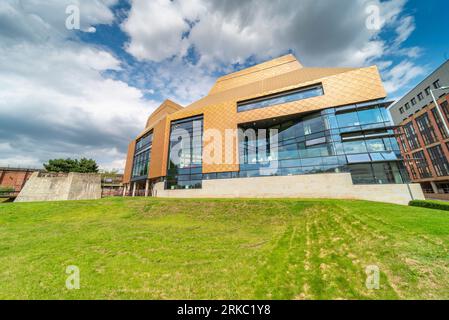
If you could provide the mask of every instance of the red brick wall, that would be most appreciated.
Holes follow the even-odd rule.
[[[16,192],[20,192],[23,187],[34,171],[23,170],[23,171],[18,170],[0,169],[0,186],[5,187],[10,187],[14,188]]]

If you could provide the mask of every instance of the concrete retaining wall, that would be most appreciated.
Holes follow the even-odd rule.
[[[61,174],[41,173],[35,172],[27,182],[17,198],[15,202],[53,201],[74,200],[101,199],[101,177],[97,174],[83,174],[77,173]]]
[[[321,174],[292,176],[248,178],[215,180],[204,180],[202,189],[178,190],[164,190],[164,185],[162,182],[155,185],[153,195],[159,197],[194,198],[316,198],[349,199],[367,200],[406,205],[411,199],[425,199],[420,184],[353,185],[350,173],[342,173],[340,174]]]

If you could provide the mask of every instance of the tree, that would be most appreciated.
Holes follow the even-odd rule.
[[[47,171],[52,172],[67,172],[65,173],[71,172],[75,172],[78,166],[78,164],[77,160],[73,160],[69,158],[67,159],[53,159],[48,161],[48,163],[44,164],[44,167]]]
[[[117,169],[113,169],[111,170],[100,170],[100,172],[103,178],[117,178],[115,177],[119,176],[119,171]]]
[[[121,182],[122,178],[122,176],[120,175],[118,170],[114,169],[110,170],[102,170],[100,171],[102,180],[104,183],[108,183]]]
[[[98,173],[98,166],[95,160],[83,158],[79,160],[77,159],[72,159],[69,158],[65,159],[53,159],[44,164],[45,169],[50,172],[62,172],[67,173],[71,172],[86,173]]]
[[[87,173],[98,173],[98,166],[95,160],[91,159],[82,158],[82,159],[78,161],[78,171],[74,171],[74,172]]]

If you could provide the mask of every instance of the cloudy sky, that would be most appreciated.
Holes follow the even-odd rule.
[[[40,167],[50,158],[87,157],[96,159],[104,169],[123,169],[128,141],[143,129],[147,116],[167,97],[185,106],[206,94],[217,76],[247,67],[256,63],[291,52],[306,66],[363,66],[378,64],[391,99],[399,97],[449,57],[447,14],[449,6],[447,0],[393,0],[387,1],[345,0],[86,0],[0,0],[0,166]],[[79,8],[80,26],[76,26],[76,13]]]

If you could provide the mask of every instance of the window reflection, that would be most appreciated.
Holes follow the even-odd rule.
[[[372,109],[368,109],[360,111],[358,111],[358,115],[360,122],[360,124],[364,125],[365,124],[380,123],[384,121],[382,117],[382,115],[379,109],[378,108],[374,108]]]
[[[166,185],[166,189],[193,189],[202,187],[202,146],[203,124],[203,116],[173,121],[171,127],[169,152],[169,156]]]
[[[278,94],[266,97],[259,98],[241,102],[237,103],[237,108],[238,112],[242,112],[257,109],[263,108],[295,101],[302,100],[324,95],[324,93],[322,85],[317,85],[317,86],[306,88],[302,88],[292,91]]]
[[[339,114],[337,116],[337,120],[339,127],[348,127],[359,126],[360,124],[358,116],[356,112],[349,112],[351,113],[347,113]]]
[[[134,156],[132,174],[132,179],[143,179],[147,178],[149,171],[149,167],[151,155],[151,151],[153,135],[152,132],[145,135],[136,141],[135,151]]]
[[[259,129],[271,130],[269,129],[279,129],[278,156],[270,155],[271,160],[279,160],[279,171],[276,175],[284,175],[307,174],[327,172],[351,172],[354,178],[354,183],[394,183],[399,180],[394,177],[393,166],[376,166],[376,170],[383,168],[389,172],[377,179],[371,165],[368,174],[362,174],[360,178],[349,168],[359,164],[386,163],[400,163],[400,153],[398,144],[395,138],[394,131],[390,129],[391,122],[385,115],[384,108],[376,104],[371,106],[367,104],[360,108],[353,106],[325,110],[305,117],[300,117],[283,121],[279,120],[274,124],[265,124],[261,122],[242,126],[242,129],[253,129],[255,133]],[[258,169],[268,164],[260,161],[263,157],[257,154],[258,148],[253,144],[251,148],[256,155],[248,158],[246,151],[241,152],[239,176],[258,176]],[[396,165],[403,180],[407,181],[407,175],[400,165]],[[251,141],[246,140],[242,142],[245,150],[251,145]],[[375,128],[363,129],[367,125],[371,125]]]

